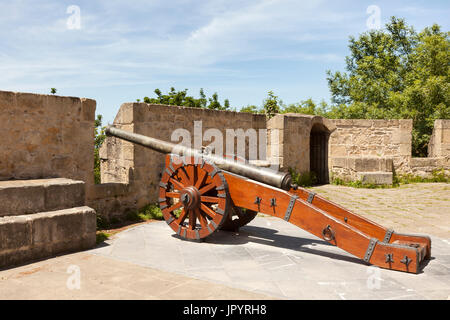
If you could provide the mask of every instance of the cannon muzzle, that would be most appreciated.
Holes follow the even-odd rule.
[[[285,190],[289,190],[292,186],[291,174],[287,173],[282,173],[267,169],[258,167],[247,163],[243,163],[214,155],[206,154],[199,150],[185,147],[181,145],[175,144],[154,138],[145,136],[140,134],[132,133],[116,128],[112,126],[108,126],[105,131],[107,136],[113,136],[145,147],[164,154],[168,154],[173,153],[182,156],[188,156],[201,157],[212,162],[220,169],[236,174],[267,184]]]

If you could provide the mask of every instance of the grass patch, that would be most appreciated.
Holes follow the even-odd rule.
[[[356,188],[379,189],[395,188],[400,186],[409,184],[414,183],[450,183],[450,176],[445,173],[444,169],[438,169],[433,171],[430,177],[423,177],[411,174],[401,174],[399,175],[394,172],[393,177],[393,184],[384,184],[380,185],[371,183],[364,183],[359,180],[355,181],[347,180],[335,177],[331,177],[331,184],[336,185],[346,186]]]
[[[301,187],[309,187],[313,186],[318,183],[317,182],[317,177],[314,172],[310,172],[300,173],[296,172],[296,170],[292,168],[288,168],[289,172],[291,175],[292,179],[292,183],[297,185]]]
[[[150,204],[136,211],[129,212],[126,216],[127,221],[134,221],[139,222],[151,220],[163,220],[163,216],[162,212],[157,204]]]
[[[111,236],[111,234],[104,232],[97,232],[96,235],[96,243],[98,244],[105,241],[106,240]]]
[[[411,174],[402,174],[398,175],[394,174],[394,184],[399,184],[421,183],[450,183],[450,176],[445,173],[444,169],[435,169],[437,170],[433,170],[430,177],[424,177],[418,176]]]
[[[363,182],[359,180],[355,181],[346,180],[339,178],[333,177],[335,178],[332,178],[330,183],[334,185],[346,186],[356,188],[378,189],[383,189],[396,187],[396,185],[392,184],[384,184],[380,185],[371,183],[363,183]]]
[[[163,215],[160,209],[158,204],[150,204],[138,210],[130,211],[121,217],[113,217],[109,219],[109,220],[97,214],[97,239],[99,242],[99,237],[103,237],[106,235],[110,236],[114,233],[113,230],[117,229],[117,230],[129,225],[141,222],[152,220],[163,220]],[[104,233],[104,236],[100,235],[100,231]],[[108,230],[108,233],[104,232]]]

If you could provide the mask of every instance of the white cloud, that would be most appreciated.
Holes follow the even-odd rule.
[[[333,45],[339,41],[345,47],[348,35],[355,34],[365,27],[365,7],[353,9],[346,2],[337,4],[320,0],[307,1],[285,0],[226,0],[204,1],[193,0],[151,1],[140,0],[128,1],[111,0],[107,1],[75,1],[81,7],[82,30],[68,30],[66,26],[68,2],[43,0],[38,3],[33,1],[2,1],[0,12],[0,73],[0,88],[24,85],[46,87],[57,82],[61,87],[78,85],[93,86],[99,85],[149,83],[163,79],[187,76],[207,76],[211,74],[244,78],[248,76],[242,67],[232,67],[236,63],[256,62],[273,63],[291,61],[300,63],[321,62],[325,63],[343,61],[342,52],[335,52]],[[387,12],[383,5],[383,15]]]
[[[114,1],[94,7],[81,4],[82,30],[68,30],[66,26],[67,13],[65,4],[45,1],[38,6],[26,1],[12,2],[3,7],[3,18],[0,23],[3,46],[0,50],[0,69],[5,74],[0,80],[0,86],[8,86],[12,83],[38,83],[44,87],[56,81],[62,86],[71,85],[77,81],[90,86],[100,83],[106,85],[119,82],[148,82],[162,74],[176,75],[191,74],[204,74],[215,72],[240,73],[215,67],[217,63],[229,61],[241,61],[271,59],[295,59],[299,60],[334,59],[333,54],[315,54],[308,52],[284,52],[276,43],[280,41],[314,41],[321,37],[300,33],[312,22],[311,11],[319,10],[320,0],[303,4],[293,1],[264,0],[260,1],[214,1],[204,5],[196,1],[179,1],[172,4],[172,8],[163,15],[158,15],[163,2],[153,2],[149,8],[141,1],[131,3]],[[187,16],[198,13],[188,26],[177,16],[170,16],[171,11],[183,11],[184,8]],[[149,16],[146,20],[141,10]],[[183,28],[177,29],[180,24]]]

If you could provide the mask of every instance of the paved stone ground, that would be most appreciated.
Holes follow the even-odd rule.
[[[0,300],[75,300],[79,299],[88,300],[138,300],[142,299],[163,300],[179,299],[184,300],[197,299],[201,300],[216,299],[224,300],[243,299],[256,300],[274,299],[270,297],[222,285],[160,270],[93,254],[89,250],[57,257],[6,270],[0,272]],[[80,281],[75,280],[78,274]]]
[[[446,299],[450,297],[450,241],[432,237],[432,259],[420,274],[416,275],[370,267],[351,255],[280,219],[269,217],[257,217],[252,223],[242,228],[239,234],[224,232],[217,232],[202,242],[180,240],[164,222],[151,223],[127,230],[116,235],[107,246],[90,251],[94,254],[129,262],[135,264],[225,285],[234,288],[282,299]]]
[[[93,250],[59,257],[0,272],[0,299],[347,299],[450,299],[450,291],[449,184],[422,184],[405,186],[397,189],[381,189],[373,190],[348,188],[328,185],[314,188],[317,192],[342,205],[374,220],[385,226],[392,226],[398,231],[430,234],[432,239],[432,257],[421,273],[416,275],[370,267],[351,255],[280,219],[269,217],[258,217],[238,233],[217,232],[202,242],[180,240],[164,222],[154,222],[137,226],[123,231]],[[81,290],[69,290],[66,284],[70,276],[67,272],[70,265],[79,267],[81,278]]]
[[[356,213],[364,216],[386,227],[392,227],[396,231],[410,233],[420,233],[429,234],[444,238],[450,238],[450,184],[446,183],[422,183],[402,185],[398,188],[380,189],[372,189],[356,188],[332,185],[328,185],[312,188],[311,189],[328,199]]]

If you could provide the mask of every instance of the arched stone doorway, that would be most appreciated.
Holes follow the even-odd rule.
[[[328,143],[330,135],[330,132],[326,126],[321,123],[314,123],[311,129],[310,136],[310,172],[316,175],[318,184],[324,184],[329,183],[328,156]]]

